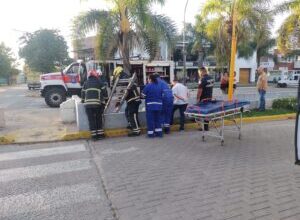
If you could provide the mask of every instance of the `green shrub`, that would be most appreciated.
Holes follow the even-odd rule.
[[[294,111],[296,111],[297,107],[297,99],[295,98],[283,98],[281,99],[276,99],[273,101],[272,108],[275,109],[284,109]]]

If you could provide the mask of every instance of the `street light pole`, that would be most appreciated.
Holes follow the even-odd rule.
[[[185,20],[186,16],[186,11],[189,0],[187,0],[185,5],[184,12],[184,21],[183,26],[184,24],[183,31],[183,68],[184,80],[184,84],[186,84],[187,71],[186,70],[186,56],[187,54],[185,44],[185,38],[186,24]]]

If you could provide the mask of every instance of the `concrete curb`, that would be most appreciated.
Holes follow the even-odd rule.
[[[89,139],[91,134],[87,131],[83,131],[81,132],[76,132],[64,134],[58,137],[57,140],[51,140],[47,141],[47,140],[33,142],[33,141],[27,142],[29,143],[23,142],[18,142],[14,136],[12,135],[8,135],[0,136],[0,145],[17,144],[26,144],[45,143],[63,141],[72,141],[76,140]],[[261,122],[274,121],[291,120],[296,119],[296,115],[297,114],[293,113],[291,114],[287,114],[267,116],[251,117],[249,117],[243,118],[243,124],[257,123]],[[105,135],[109,138],[127,136],[128,130],[126,129],[110,129],[105,131]],[[196,123],[186,123],[185,126],[186,130],[195,130],[199,128],[199,125]],[[174,125],[171,127],[171,131],[178,131],[179,127],[179,125]],[[233,122],[229,121],[225,121],[225,125],[233,125]],[[142,133],[146,133],[146,128],[142,128]],[[236,120],[239,122],[239,119]]]

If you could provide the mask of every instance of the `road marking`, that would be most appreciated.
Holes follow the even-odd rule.
[[[53,209],[72,204],[76,203],[92,201],[100,200],[101,198],[96,186],[98,186],[96,182],[68,186],[64,186],[51,190],[45,190],[37,192],[31,192],[13,196],[9,196],[0,198],[0,212],[2,218],[22,213],[35,212],[46,210]]]
[[[35,178],[48,176],[56,174],[60,174],[70,172],[77,171],[86,170],[91,168],[91,165],[88,159],[84,159],[80,160],[76,160],[72,161],[62,162],[33,166],[18,168],[0,170],[0,183],[2,182],[6,182],[16,180],[31,178]]]
[[[62,147],[55,147],[51,148],[37,149],[22,151],[13,152],[5,153],[0,154],[0,161],[6,161],[22,159],[39,157],[48,156],[59,155],[63,154],[81,152],[86,151],[86,149],[84,145],[82,143],[81,145],[77,145]]]

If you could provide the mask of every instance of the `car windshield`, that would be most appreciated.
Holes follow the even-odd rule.
[[[71,64],[67,66],[63,71],[64,74],[66,74],[68,70],[72,65],[73,64]]]

